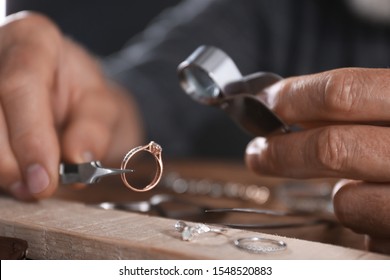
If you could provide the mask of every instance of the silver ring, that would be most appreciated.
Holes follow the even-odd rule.
[[[187,225],[185,222],[181,221],[177,221],[174,226],[175,230],[181,233],[182,240],[186,241],[190,241],[202,234],[207,233],[223,234],[227,231],[226,230],[225,228],[214,228],[202,223],[199,223],[193,226]]]
[[[267,238],[259,237],[247,237],[243,238],[239,238],[234,240],[234,245],[240,249],[244,250],[251,253],[269,253],[284,250],[286,249],[287,245],[284,241]]]

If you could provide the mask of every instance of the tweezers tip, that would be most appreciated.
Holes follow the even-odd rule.
[[[214,213],[227,211],[230,209],[222,208],[218,208],[214,209],[205,209],[204,212],[209,213]]]
[[[123,173],[131,173],[135,171],[132,169],[119,169],[118,172]]]

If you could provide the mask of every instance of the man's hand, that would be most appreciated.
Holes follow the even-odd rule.
[[[313,75],[285,79],[267,89],[263,93],[270,106],[286,123],[300,125],[303,129],[297,132],[254,139],[247,147],[246,160],[249,167],[260,174],[298,178],[330,177],[354,179],[353,187],[342,188],[336,193],[334,202],[336,214],[345,225],[357,231],[371,235],[371,248],[375,248],[376,244],[383,244],[387,242],[387,253],[390,253],[390,212],[383,209],[389,209],[390,197],[390,158],[390,122],[390,69],[364,69],[350,68],[336,70]]]
[[[20,13],[9,17],[0,28],[0,152],[0,186],[18,198],[26,200],[48,197],[54,192],[58,183],[58,168],[60,160],[80,162],[96,159],[111,161],[118,159],[131,147],[140,143],[141,130],[137,113],[131,101],[121,90],[105,79],[97,62],[76,44],[63,36],[55,25],[48,19],[38,14]]]
[[[335,212],[341,223],[359,233],[367,234],[367,247],[372,251],[390,254],[390,184],[376,183],[369,183],[360,181],[342,180],[336,186],[333,200]]]

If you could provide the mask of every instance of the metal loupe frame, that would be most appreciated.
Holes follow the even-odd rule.
[[[289,131],[288,126],[267,106],[262,97],[261,92],[265,88],[280,80],[282,78],[274,73],[262,72],[258,72],[247,76],[243,76],[231,58],[224,51],[212,46],[200,46],[185,60],[178,67],[178,74],[181,86],[186,93],[196,101],[202,104],[217,107],[223,110],[245,130],[250,134],[256,136],[265,136],[271,133]]]

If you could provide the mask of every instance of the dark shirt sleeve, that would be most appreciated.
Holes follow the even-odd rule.
[[[217,109],[208,107],[198,104],[187,96],[180,87],[176,71],[178,64],[200,45],[214,45],[226,51],[236,61],[242,72],[250,72],[256,70],[259,52],[257,23],[257,16],[255,11],[256,1],[248,0],[243,1],[223,0],[194,0],[186,1],[174,8],[163,12],[142,34],[130,41],[124,49],[106,60],[105,65],[107,71],[110,76],[128,89],[135,97],[141,110],[148,138],[162,144],[166,155],[174,157],[181,156],[243,156],[245,146],[250,138],[222,112]]]
[[[128,89],[135,97],[141,110],[148,138],[161,144],[167,156],[177,157],[184,156],[242,157],[246,146],[251,137],[244,132],[223,113],[217,109],[201,105],[190,99],[180,88],[176,71],[178,64],[200,45],[213,45],[222,49],[232,57],[244,75],[258,71],[269,71],[277,73],[285,77],[312,73],[342,67],[356,66],[361,67],[387,67],[390,63],[390,28],[374,26],[355,17],[345,6],[345,1],[335,0],[241,0],[187,0],[176,7],[162,13],[142,34],[130,41],[124,49],[106,60],[106,69],[110,76]]]

